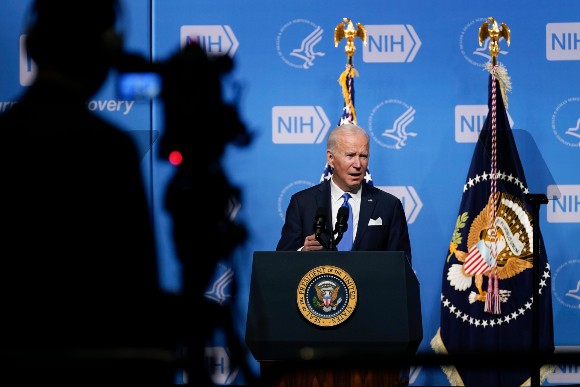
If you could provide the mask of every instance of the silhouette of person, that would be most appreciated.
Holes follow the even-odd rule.
[[[38,68],[35,79],[13,108],[0,117],[0,130],[3,134],[2,160],[3,198],[0,220],[4,231],[2,241],[4,250],[0,271],[0,299],[3,329],[0,335],[0,346],[6,358],[0,378],[16,377],[26,381],[90,383],[117,382],[170,384],[173,379],[171,359],[175,341],[168,333],[171,320],[171,297],[163,293],[158,282],[157,259],[149,209],[137,149],[129,135],[87,109],[87,99],[98,91],[123,51],[122,37],[117,28],[120,10],[118,1],[36,0],[33,5],[30,24],[26,34],[26,50]]]

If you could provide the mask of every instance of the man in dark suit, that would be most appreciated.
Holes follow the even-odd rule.
[[[343,193],[350,193],[349,203],[352,209],[354,222],[352,251],[404,251],[411,262],[411,249],[407,223],[402,203],[398,198],[375,187],[364,181],[369,161],[369,137],[364,129],[354,124],[344,124],[337,127],[329,134],[327,142],[327,162],[333,171],[332,178],[319,184],[296,193],[291,197],[280,239],[277,245],[276,251],[310,251],[326,249],[333,245],[329,233],[316,238],[314,227],[315,219],[323,214],[326,219],[325,226],[327,230],[335,230],[338,210],[343,203]],[[321,208],[325,209],[324,214],[319,213]],[[337,247],[341,250],[342,241]]]
[[[365,182],[369,159],[369,137],[364,129],[354,124],[342,124],[332,130],[327,139],[327,163],[332,169],[332,178],[317,185],[292,194],[286,213],[285,221],[276,251],[313,251],[329,249],[360,251],[405,251],[407,258],[411,264],[411,249],[406,218],[401,201],[396,197]],[[336,223],[340,207],[346,204],[343,198],[345,193],[351,194],[348,200],[353,216],[352,246],[344,247],[344,238],[348,238],[347,233],[335,243],[332,231],[340,227],[333,227]],[[409,368],[404,366],[399,369],[399,386],[408,386]],[[325,219],[323,227],[331,232],[319,233],[315,232],[317,219]]]
[[[122,37],[117,28],[119,3],[115,0],[81,2],[74,0],[35,0],[32,6],[31,22],[26,32],[26,47],[37,68],[33,84],[25,90],[13,108],[0,116],[3,151],[0,156],[4,199],[0,208],[3,252],[0,268],[0,302],[2,306],[4,327],[0,335],[3,369],[0,381],[22,380],[32,384],[50,383],[83,385],[89,383],[101,384],[168,385],[174,380],[173,354],[175,345],[171,332],[176,329],[169,302],[174,299],[159,286],[157,254],[146,193],[141,170],[141,157],[130,135],[90,111],[86,103],[102,86],[123,50]]]

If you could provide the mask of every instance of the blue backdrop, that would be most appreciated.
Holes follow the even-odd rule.
[[[551,201],[540,209],[540,224],[552,272],[555,341],[558,350],[580,350],[580,252],[575,242],[580,232],[580,11],[576,2],[567,0],[496,3],[452,0],[433,2],[417,1],[293,2],[252,1],[124,0],[123,27],[128,48],[162,62],[190,40],[198,41],[209,54],[232,56],[236,66],[226,81],[226,97],[237,102],[242,118],[256,138],[248,148],[228,147],[224,163],[230,178],[242,191],[242,202],[232,207],[232,215],[248,226],[251,238],[232,258],[216,267],[216,284],[207,294],[218,303],[233,302],[237,307],[236,325],[243,336],[252,256],[255,250],[275,250],[290,194],[319,182],[325,162],[325,135],[339,120],[344,99],[337,81],[346,64],[345,42],[334,45],[334,29],[346,17],[365,26],[369,37],[367,47],[357,38],[353,63],[359,75],[355,80],[357,120],[371,135],[370,169],[374,184],[402,199],[408,220],[413,251],[413,265],[421,286],[424,338],[419,351],[431,352],[429,342],[439,328],[442,269],[455,225],[462,192],[477,137],[487,113],[487,72],[483,67],[490,59],[486,40],[480,47],[477,29],[491,16],[511,29],[511,46],[501,40],[499,62],[505,65],[513,83],[507,110],[531,193],[546,193]],[[133,133],[142,150],[144,175],[149,186],[162,266],[160,281],[167,290],[179,292],[183,281],[170,234],[170,220],[163,211],[163,197],[173,166],[157,157],[156,141],[163,130],[163,111],[158,99],[151,104],[118,100],[114,75],[88,106]],[[30,1],[1,1],[0,50],[3,59],[0,74],[0,112],[10,109],[35,72],[21,44]],[[229,363],[227,345],[216,338],[216,345],[207,351],[216,384],[243,384],[237,365]],[[440,369],[417,367],[412,368],[411,385],[449,385]],[[579,367],[561,366],[548,379],[549,384],[580,383]],[[212,129],[190,123],[183,130],[197,131],[202,139]],[[235,274],[242,286],[232,301],[231,283]]]

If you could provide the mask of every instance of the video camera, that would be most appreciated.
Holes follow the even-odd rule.
[[[140,55],[124,54],[117,66],[117,91],[122,99],[146,102],[158,97],[163,106],[163,124],[157,148],[159,158],[172,161],[171,155],[179,154],[179,163],[174,163],[175,169],[164,194],[165,209],[172,219],[172,231],[176,253],[181,263],[183,305],[195,305],[195,308],[184,307],[180,319],[183,329],[186,372],[192,375],[198,375],[206,370],[203,356],[206,339],[213,336],[215,327],[221,327],[227,335],[230,349],[242,363],[243,355],[229,322],[233,321],[229,308],[217,310],[215,305],[207,301],[205,295],[220,261],[229,258],[235,249],[247,239],[247,231],[245,225],[235,218],[232,204],[241,203],[241,191],[231,183],[221,164],[225,148],[230,142],[242,146],[249,144],[250,137],[238,114],[236,106],[223,98],[223,76],[233,70],[233,60],[228,56],[209,56],[198,44],[190,44],[180,49],[166,61],[151,64]],[[198,322],[199,316],[195,313],[203,313],[204,323],[193,335],[188,327]],[[199,250],[201,246],[212,246],[200,256]]]
[[[165,124],[160,153],[161,157],[168,157],[170,152],[177,149],[181,150],[195,144],[199,144],[199,130],[205,130],[213,136],[215,141],[208,143],[212,148],[207,150],[216,155],[221,155],[226,144],[232,142],[242,146],[250,143],[250,137],[241,121],[235,106],[224,101],[222,80],[224,76],[232,71],[234,66],[232,58],[226,55],[209,56],[198,44],[192,43],[181,48],[164,62],[150,62],[140,54],[124,53],[116,65],[117,73],[116,87],[119,98],[139,102],[149,102],[157,98],[163,102],[165,109]]]
[[[168,65],[172,62],[180,60],[189,61],[192,66],[203,64],[207,61],[207,65],[212,67],[214,75],[220,76],[230,72],[233,68],[233,61],[228,55],[219,55],[209,56],[197,44],[192,43],[182,49],[175,54],[166,62],[153,62],[149,61],[142,55],[135,53],[123,53],[117,58],[115,67],[117,71],[116,90],[118,96],[124,100],[133,100],[137,102],[147,102],[161,96],[163,85],[163,79],[170,74],[166,74]],[[175,76],[186,75],[186,72]],[[188,71],[184,67],[182,70]],[[190,70],[194,70],[193,66]]]

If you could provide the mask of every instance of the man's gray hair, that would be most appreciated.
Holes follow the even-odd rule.
[[[367,137],[367,141],[369,140],[368,133],[361,127],[355,124],[351,123],[346,123],[338,126],[333,129],[330,133],[327,139],[327,149],[330,150],[332,154],[336,153],[338,145],[338,139],[341,135],[346,134],[351,134],[362,133]]]

